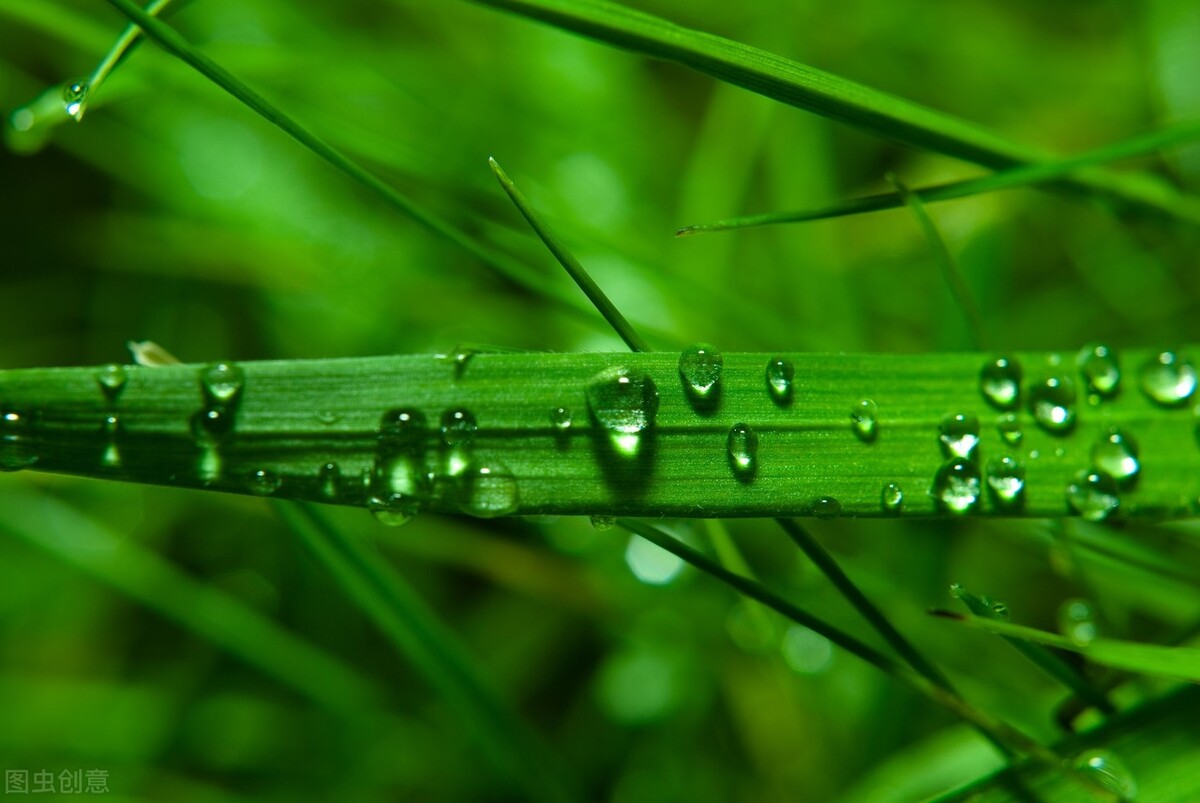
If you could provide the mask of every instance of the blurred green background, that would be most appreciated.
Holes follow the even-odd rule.
[[[976,167],[891,143],[687,71],[465,2],[288,3],[277,0],[196,0],[170,20],[210,56],[414,200],[541,272],[541,287],[519,287],[385,206],[153,44],[141,45],[97,93],[80,125],[62,113],[61,86],[93,69],[125,25],[106,4],[76,0],[0,0],[0,99],[6,146],[0,154],[0,367],[124,363],[126,340],[155,340],[186,362],[444,352],[461,343],[556,351],[623,349],[598,316],[562,308],[545,290],[576,292],[495,185],[485,160],[494,154],[629,318],[665,351],[702,339],[727,350],[938,351],[970,349],[967,327],[910,212],[899,210],[834,221],[674,240],[676,227],[739,214],[814,206],[885,190],[888,170],[912,187],[980,174]],[[372,539],[465,643],[484,672],[543,734],[588,799],[612,801],[916,800],[999,766],[975,732],[810,632],[771,618],[619,530],[596,531],[586,520],[478,521],[429,515],[395,531],[352,509],[332,516],[348,532]],[[326,712],[197,635],[21,539],[0,537],[0,760],[5,769],[107,769],[112,797],[142,800],[512,800],[521,794],[483,760],[471,734],[298,545],[263,501],[46,476],[2,476],[5,504],[42,512],[47,539],[83,550],[53,516],[64,501],[121,543],[146,549],[340,659],[386,691],[385,711],[369,721]],[[729,3],[641,0],[637,8],[757,46],[965,118],[1021,142],[1064,154],[1099,146],[1200,113],[1200,7],[1189,0],[1033,2],[883,0]],[[1044,522],[833,522],[812,526],[900,629],[949,672],[968,699],[1048,742],[1058,735],[1053,712],[1066,694],[999,641],[927,618],[954,580],[1008,602],[1020,622],[1053,629],[1057,608],[1070,597],[1093,598],[1113,635],[1151,641],[1194,624],[1200,610],[1195,584],[1170,582],[1070,545],[1070,527]],[[1073,348],[1095,339],[1117,346],[1195,343],[1200,294],[1195,233],[1158,222],[1119,219],[1094,203],[1022,189],[930,207],[1000,349]],[[762,579],[848,630],[864,628],[772,525],[725,523]],[[1182,149],[1132,165],[1200,190],[1200,148]],[[1190,524],[1137,533],[1184,565],[1197,565]],[[675,530],[699,545],[713,535],[709,524],[681,521]],[[41,97],[37,125],[18,131],[11,115]]]

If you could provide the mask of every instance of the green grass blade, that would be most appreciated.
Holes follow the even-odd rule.
[[[595,282],[562,241],[529,203],[495,159],[489,156],[489,166],[505,192],[546,246],[595,307],[631,350],[637,352],[650,351],[649,347],[636,332],[599,286]]]
[[[1200,681],[1200,648],[1164,646],[1104,638],[1098,638],[1086,643],[1078,643],[1065,636],[994,619],[943,613],[945,617],[983,631],[1078,653],[1095,663],[1127,671],[1173,678],[1194,682]]]
[[[1188,121],[1157,131],[1150,132],[1071,157],[1040,162],[1004,170],[986,176],[933,186],[911,189],[912,195],[924,204],[964,198],[996,191],[1038,185],[1063,178],[1078,170],[1186,144],[1200,139],[1200,121]],[[852,199],[816,209],[757,214],[686,226],[675,233],[680,236],[780,224],[816,221],[900,207],[906,203],[899,192],[891,192]],[[1191,197],[1181,197],[1172,202],[1181,212],[1181,217],[1191,220],[1200,220],[1200,202]]]
[[[289,688],[323,706],[351,716],[373,716],[381,701],[380,690],[353,670],[228,595],[201,584],[159,556],[114,533],[64,503],[42,494],[35,506],[29,503],[30,488],[0,489],[0,529],[169,618],[248,663]]]
[[[476,3],[544,22],[553,26],[652,57],[674,62],[765,96],[896,141],[997,169],[1045,159],[1045,155],[954,117],[742,43],[679,26],[664,19],[613,3],[594,0],[471,0]],[[1072,177],[1069,183],[1076,188],[1170,215],[1180,214],[1177,194],[1160,184],[1149,185],[1140,179],[1095,170]]]
[[[976,498],[962,514],[1046,517],[1078,515],[1067,492],[1110,427],[1117,426],[1140,442],[1141,477],[1135,486],[1099,499],[1119,503],[1113,517],[1154,519],[1196,515],[1194,478],[1200,470],[1194,417],[1187,404],[1165,407],[1135,386],[1143,365],[1157,376],[1157,350],[1130,350],[1120,355],[1128,375],[1116,397],[1090,405],[1072,353],[1017,352],[1008,356],[1027,373],[1014,419],[1023,439],[1014,446],[999,425],[1005,418],[980,393],[980,372],[990,359],[984,354],[886,355],[794,354],[794,398],[786,404],[769,394],[764,371],[773,354],[725,353],[716,409],[697,410],[684,388],[676,354],[523,353],[474,355],[465,366],[432,355],[242,363],[228,370],[245,378],[236,405],[213,411],[200,386],[212,369],[193,365],[121,369],[127,379],[115,403],[102,392],[95,368],[0,370],[0,403],[10,415],[0,420],[0,464],[16,468],[361,506],[374,494],[404,493],[426,510],[484,515],[568,514],[791,517],[836,512],[852,516],[958,516],[933,490],[946,490],[936,477],[947,461],[938,428],[949,413],[977,417],[979,444],[962,478]],[[610,423],[624,408],[603,408],[618,385],[612,371],[649,379],[657,389],[643,452],[622,454],[622,431],[606,428],[590,409],[598,400]],[[1073,428],[1051,431],[1036,422],[1030,395],[1049,376],[1075,389]],[[1021,497],[1009,504],[993,495],[983,474],[989,460],[1011,454],[1025,466]],[[380,439],[385,414],[403,408],[418,412],[396,467]],[[732,426],[747,422],[757,437],[753,476],[736,473],[728,451]],[[450,445],[437,424],[454,411],[467,411],[477,424],[463,448]],[[875,437],[860,438],[850,414],[862,398],[876,402]],[[899,507],[883,504],[883,491],[895,484],[904,497]],[[555,424],[552,413],[561,408],[570,418]],[[411,467],[411,481],[397,473]]]
[[[477,662],[379,554],[340,532],[313,508],[277,504],[277,512],[350,597],[381,630],[400,654],[410,661],[480,739],[482,751],[520,788],[528,799],[550,803],[573,800],[548,751],[476,670]]]

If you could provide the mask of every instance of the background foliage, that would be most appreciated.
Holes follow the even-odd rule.
[[[978,168],[882,140],[701,76],[468,3],[206,1],[187,4],[172,22],[213,58],[425,206],[537,269],[542,291],[515,285],[391,211],[153,45],[141,46],[94,98],[83,122],[6,130],[0,163],[4,274],[0,305],[0,366],[11,367],[124,362],[126,340],[154,339],[188,362],[438,352],[466,342],[545,351],[622,350],[600,320],[547,299],[575,292],[496,187],[485,157],[495,154],[632,322],[665,351],[702,339],[728,350],[943,351],[969,348],[969,331],[910,212],[898,210],[834,221],[673,240],[677,226],[744,213],[813,206],[885,190],[888,170],[912,187],[976,175]],[[263,501],[41,476],[4,476],[0,523],[10,530],[30,515],[43,540],[0,538],[0,764],[30,768],[107,767],[115,794],[134,799],[513,799],[519,793],[488,765],[451,707],[403,662]],[[803,630],[773,619],[623,533],[573,519],[489,522],[429,516],[392,531],[358,511],[334,511],[338,528],[371,539],[466,644],[477,665],[544,735],[592,800],[910,800],[971,780],[1000,764],[984,740],[890,679]],[[1048,151],[1072,154],[1200,112],[1200,12],[1184,0],[926,3],[912,0],[730,4],[645,0],[636,7],[775,52],[954,114]],[[1110,544],[1108,531],[1075,522],[814,522],[813,528],[865,590],[974,703],[1049,743],[1061,735],[1053,713],[1066,693],[996,638],[926,617],[954,581],[1006,601],[1020,622],[1052,630],[1064,600],[1091,598],[1107,633],[1140,641],[1166,640],[1200,616],[1193,524],[1132,528],[1124,534],[1176,569],[1168,577],[1084,544]],[[1082,199],[1021,189],[930,207],[979,304],[990,343],[1002,350],[1068,348],[1099,339],[1118,347],[1194,343],[1200,290],[1195,231],[1116,215]],[[384,721],[322,707],[60,557],[128,544],[154,553],[340,660],[384,692]],[[125,23],[102,3],[3,0],[0,4],[0,110],[10,112],[94,68]],[[858,632],[853,614],[772,525],[731,521],[727,527],[760,577],[826,618]],[[1194,192],[1200,182],[1200,149],[1182,149],[1135,164]],[[100,541],[62,525],[64,503],[92,522]],[[713,524],[679,523],[684,539],[707,544]]]

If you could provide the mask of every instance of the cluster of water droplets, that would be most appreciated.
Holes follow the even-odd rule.
[[[198,379],[202,398],[202,406],[191,418],[192,439],[199,450],[196,465],[197,478],[204,484],[211,484],[221,478],[223,471],[222,449],[234,434],[236,419],[245,385],[245,370],[233,363],[217,363],[200,368]],[[272,494],[279,484],[257,474],[259,470],[253,470],[247,478],[248,488],[252,493],[263,495]]]

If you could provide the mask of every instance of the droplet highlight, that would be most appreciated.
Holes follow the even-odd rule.
[[[238,403],[244,387],[245,377],[244,369],[234,364],[221,363],[210,365],[201,369],[200,378],[201,387],[208,405],[215,406],[233,407]]]
[[[248,479],[248,487],[251,493],[261,496],[268,496],[273,494],[281,487],[282,481],[280,477],[273,471],[269,469],[260,469],[251,473]]]
[[[980,392],[990,404],[1001,410],[1011,410],[1019,404],[1020,386],[1022,379],[1022,370],[1018,362],[1013,358],[1002,356],[986,361],[980,373]]]
[[[550,423],[557,431],[565,433],[573,427],[573,420],[571,412],[567,407],[555,407],[550,412]]]
[[[639,455],[644,439],[654,426],[659,404],[659,394],[654,382],[647,374],[633,372],[626,368],[615,368],[600,373],[587,384],[585,392],[590,412],[605,432],[616,454],[630,459]]]
[[[1030,410],[1039,426],[1052,434],[1065,434],[1073,428],[1076,420],[1075,406],[1077,397],[1074,385],[1068,377],[1048,377],[1033,386],[1029,393]]]
[[[1088,392],[1103,399],[1115,396],[1119,389],[1122,376],[1116,352],[1107,345],[1095,343],[1084,346],[1077,355],[1076,363]]]
[[[1085,470],[1078,473],[1066,492],[1067,500],[1071,508],[1087,521],[1102,521],[1117,511],[1120,505],[1119,488],[1115,479],[1108,475],[1097,471],[1089,471]]]
[[[461,409],[447,410],[441,418],[440,429],[444,443],[449,446],[468,446],[473,440],[478,428],[476,418],[469,410]]]
[[[714,347],[708,344],[699,343],[691,346],[681,352],[678,365],[678,370],[686,392],[693,402],[707,402],[714,399],[719,392],[723,366],[723,355]]]
[[[769,395],[776,404],[785,405],[790,404],[793,398],[795,370],[793,363],[785,358],[777,357],[769,360],[766,366],[765,375],[766,385]]]
[[[894,482],[889,482],[883,485],[881,492],[881,504],[884,511],[894,514],[901,512],[905,501],[903,491],[900,485]]]
[[[1011,456],[1005,455],[990,459],[986,464],[985,471],[987,485],[997,502],[1006,507],[1011,507],[1019,504],[1022,500],[1025,487],[1025,467],[1019,460]]]
[[[822,496],[815,500],[812,505],[812,514],[815,518],[827,520],[836,518],[840,516],[842,512],[842,507],[840,501],[833,497],[829,496]]]
[[[1102,749],[1090,749],[1079,754],[1074,760],[1073,765],[1076,770],[1092,779],[1098,786],[1112,793],[1123,801],[1131,801],[1137,798],[1138,785],[1135,777],[1123,760],[1113,751]]]
[[[739,423],[730,428],[727,438],[727,455],[731,469],[735,477],[741,481],[747,482],[753,479],[758,469],[758,435],[750,426],[743,423]]]
[[[979,503],[982,488],[980,471],[974,462],[963,458],[954,458],[945,462],[936,472],[930,493],[938,504],[944,509],[954,514],[964,514],[973,510]]]
[[[850,413],[852,428],[859,439],[865,442],[873,442],[878,435],[878,406],[873,400],[864,398],[854,403],[851,408]]]
[[[1141,389],[1152,401],[1165,406],[1176,406],[1184,403],[1194,395],[1197,385],[1197,372],[1191,360],[1172,351],[1165,351],[1149,359],[1142,367],[1140,373]]]
[[[980,439],[980,426],[978,418],[971,414],[958,413],[944,415],[939,424],[939,441],[945,457],[971,459],[977,449]]]
[[[1091,454],[1093,467],[1099,472],[1110,476],[1120,485],[1130,484],[1140,473],[1139,448],[1135,439],[1118,428],[1113,427],[1093,446]]]
[[[86,80],[77,80],[64,86],[63,93],[64,108],[67,114],[77,121],[81,120],[86,107],[87,98],[91,87]]]

